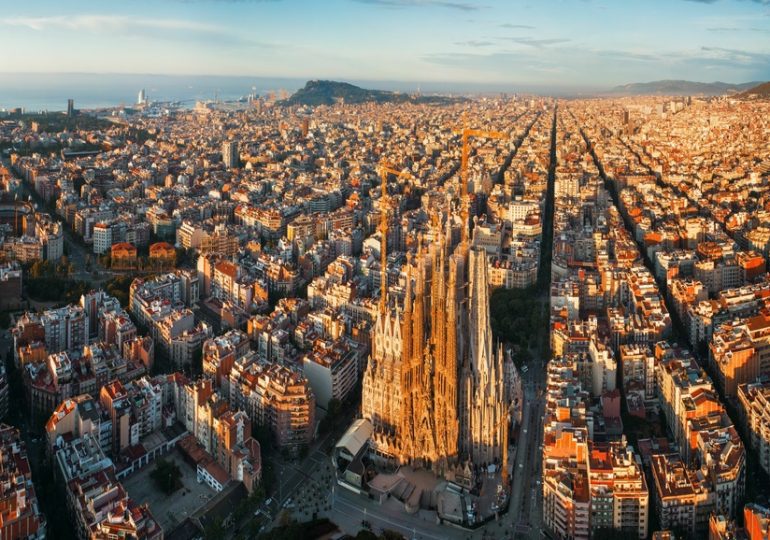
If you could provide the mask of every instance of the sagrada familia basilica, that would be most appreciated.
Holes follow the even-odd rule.
[[[461,240],[453,246],[451,218],[435,214],[426,240],[421,237],[414,253],[408,252],[405,268],[406,284],[403,300],[389,298],[386,269],[387,218],[383,212],[381,262],[382,271],[380,304],[372,335],[371,355],[364,376],[362,396],[362,416],[371,422],[374,429],[370,444],[377,454],[387,456],[398,464],[433,470],[436,475],[467,485],[482,466],[498,465],[506,475],[508,436],[508,400],[505,394],[503,350],[493,346],[489,309],[489,289],[485,249],[470,246],[467,227],[463,227]]]

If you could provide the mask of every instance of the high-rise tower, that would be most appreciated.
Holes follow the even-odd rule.
[[[227,141],[223,143],[222,150],[222,158],[224,163],[227,168],[237,168],[239,165],[239,156],[238,141]]]

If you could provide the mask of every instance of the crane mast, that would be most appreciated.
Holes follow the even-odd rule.
[[[466,128],[454,132],[462,135],[462,152],[460,174],[461,172],[461,189],[460,198],[461,202],[462,234],[462,243],[468,242],[468,236],[470,201],[468,190],[468,162],[470,154],[470,147],[469,142],[471,138],[476,138],[481,137],[488,138],[503,139],[507,136],[501,132],[489,130]]]
[[[409,174],[404,171],[400,171],[394,168],[386,161],[382,161],[378,167],[381,178],[381,184],[382,196],[380,213],[381,219],[379,229],[381,233],[381,291],[379,307],[381,313],[385,313],[387,300],[387,244],[388,222],[388,214],[390,202],[387,187],[387,179],[390,174],[400,177]]]

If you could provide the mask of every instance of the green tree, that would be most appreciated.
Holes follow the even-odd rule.
[[[65,255],[63,255],[59,260],[59,262],[58,267],[60,272],[64,273],[68,272],[68,269],[70,265],[69,258]]]
[[[31,265],[29,272],[29,276],[32,278],[39,278],[46,277],[52,274],[53,267],[49,261],[41,260],[37,260]]]
[[[150,474],[151,478],[162,491],[168,495],[174,492],[182,486],[180,479],[181,477],[181,472],[178,466],[172,461],[168,461],[160,457],[156,463],[156,467]]]
[[[533,348],[547,335],[548,325],[543,316],[541,305],[537,298],[537,293],[534,288],[524,289],[505,289],[499,288],[494,290],[490,298],[490,316],[493,333],[496,339],[511,344],[515,353],[514,360],[518,363],[528,360],[529,356],[528,348]]]
[[[128,305],[130,287],[133,281],[133,277],[125,275],[121,275],[113,278],[106,282],[104,287],[107,293],[118,299],[118,300],[124,308]]]
[[[248,515],[253,513],[261,504],[264,500],[265,496],[265,491],[262,484],[256,486],[250,495],[241,501],[236,509],[234,514],[236,522]]]
[[[191,256],[191,250],[179,247],[175,249],[176,255],[173,264],[182,266],[190,265],[192,257]]]
[[[81,296],[90,290],[90,284],[83,281],[78,281],[64,280],[64,293],[63,298],[66,302],[71,303],[78,302]],[[61,298],[61,290],[59,290],[59,295]]]

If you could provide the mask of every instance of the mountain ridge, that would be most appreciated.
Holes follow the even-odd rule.
[[[287,99],[283,100],[278,104],[289,106],[296,105],[316,106],[323,105],[332,105],[341,101],[349,104],[374,103],[389,103],[442,104],[463,101],[463,98],[437,95],[420,95],[416,96],[399,92],[371,89],[365,89],[346,82],[326,80],[308,80],[306,84]]]
[[[770,82],[764,82],[748,89],[740,93],[737,97],[744,98],[751,98],[752,96],[756,96],[760,98],[766,98],[770,97]]]
[[[611,89],[607,94],[626,95],[697,95],[716,96],[728,94],[736,94],[751,88],[761,83],[756,81],[735,84],[716,81],[707,83],[683,80],[673,80],[669,79],[639,83],[631,83],[617,86]]]

